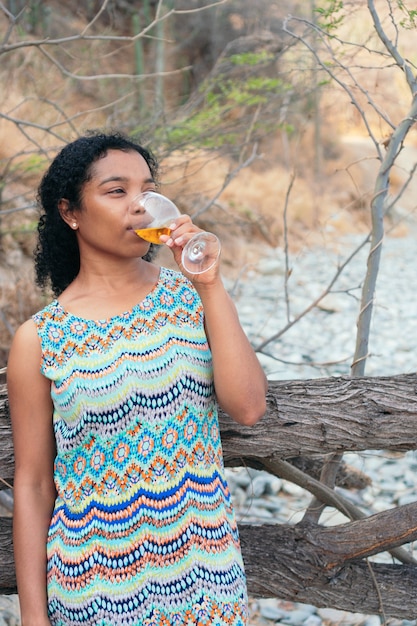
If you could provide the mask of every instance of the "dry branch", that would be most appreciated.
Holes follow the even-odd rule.
[[[319,546],[323,539],[330,539],[329,534],[322,535],[323,531],[333,533],[332,545],[344,539],[344,526],[325,530],[319,526],[281,526],[240,526],[242,550],[244,556],[249,590],[252,595],[260,597],[273,597],[312,604],[319,607],[326,606],[357,613],[380,614],[384,611],[386,616],[391,616],[400,619],[413,619],[417,614],[417,596],[415,592],[417,581],[417,566],[376,563],[370,563],[362,559],[354,560],[342,566],[329,569],[328,564],[335,555]]]
[[[267,398],[267,412],[264,418],[253,428],[239,426],[221,414],[221,430],[226,461],[248,457],[265,457],[276,456],[283,459],[298,456],[311,456],[343,451],[388,450],[411,450],[417,448],[417,378],[415,374],[405,374],[391,377],[345,377],[295,381],[278,381],[270,382]]]

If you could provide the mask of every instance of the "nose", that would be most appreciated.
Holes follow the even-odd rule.
[[[129,213],[136,215],[142,214],[145,213],[144,200],[143,194],[139,194],[132,199],[129,205]]]

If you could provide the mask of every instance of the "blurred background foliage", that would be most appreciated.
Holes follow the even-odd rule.
[[[37,219],[35,203],[36,186],[51,157],[68,141],[93,128],[117,128],[150,146],[162,162],[162,189],[202,226],[218,233],[223,241],[225,270],[234,273],[255,259],[260,246],[282,246],[284,233],[289,236],[289,245],[295,247],[331,236],[335,233],[369,228],[369,196],[376,165],[375,156],[363,142],[368,134],[363,119],[336,81],[332,81],[317,60],[321,56],[347,82],[354,75],[363,87],[362,91],[352,79],[352,87],[381,143],[389,137],[390,127],[386,119],[401,119],[410,99],[401,74],[386,57],[372,29],[365,4],[359,0],[344,2],[333,0],[256,0],[85,0],[9,0],[0,6],[0,169],[0,259],[1,309],[0,354],[5,356],[14,330],[39,304],[42,297],[33,287],[31,258]],[[396,1],[377,0],[382,19],[395,25],[396,33],[411,56],[415,55],[415,11]],[[288,15],[296,16],[301,42],[290,35],[283,25]],[[371,94],[378,106],[368,109],[366,94]],[[331,42],[332,53],[323,45],[325,34]]]

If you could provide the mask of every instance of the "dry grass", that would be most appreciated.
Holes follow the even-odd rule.
[[[228,159],[204,151],[175,154],[163,163],[162,192],[176,201],[181,210],[193,215],[216,199],[210,209],[197,215],[198,224],[217,233],[223,242],[223,261],[226,273],[254,261],[265,246],[282,246],[285,228],[288,233],[290,248],[321,243],[325,234],[329,242],[341,233],[362,231],[369,228],[369,206],[378,165],[372,146],[365,136],[357,110],[349,105],[345,95],[328,88],[322,95],[323,118],[321,132],[323,158],[321,176],[314,176],[314,129],[312,120],[304,121],[304,128],[296,129],[296,141],[291,141],[279,132],[273,134],[258,147],[262,157],[233,176],[237,164]],[[106,111],[94,110],[104,98],[97,84],[64,80],[36,49],[28,50],[21,54],[11,55],[1,69],[2,83],[8,86],[0,96],[1,110],[14,118],[25,119],[45,129],[53,125],[56,136],[41,128],[31,127],[26,137],[14,122],[0,119],[0,167],[15,169],[14,181],[3,190],[2,200],[7,208],[24,205],[31,201],[47,157],[76,133],[65,116],[73,114],[77,131],[106,124]],[[17,325],[38,307],[40,296],[34,289],[29,260],[34,241],[31,231],[35,217],[31,212],[15,214],[1,221],[0,306],[0,352],[5,355],[12,334]],[[408,109],[410,96],[403,80],[396,70],[362,67],[369,62],[367,51],[363,50],[355,57],[355,70],[364,86],[394,122],[398,122]],[[111,53],[101,56],[92,49],[89,57],[80,52],[80,73],[103,69],[100,64],[117,65],[121,59]],[[372,30],[364,17],[362,24],[345,22],[345,39],[361,41]],[[391,176],[392,194],[404,183],[406,165],[405,161]],[[389,131],[376,116],[371,115],[370,124],[382,143]],[[400,200],[406,210],[413,211],[416,187]],[[45,161],[30,162],[37,145],[45,151]],[[408,151],[417,147],[417,131],[408,138]],[[414,50],[414,33],[410,31],[410,51]],[[30,268],[21,275],[19,262]],[[61,20],[66,16],[58,10],[54,17]],[[366,101],[355,91],[368,112]],[[405,230],[398,227],[396,233],[400,236]],[[73,23],[75,30],[83,26]]]

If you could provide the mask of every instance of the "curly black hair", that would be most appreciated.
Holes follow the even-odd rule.
[[[62,198],[68,199],[70,207],[76,208],[80,206],[83,185],[90,180],[93,164],[100,158],[105,156],[109,150],[136,151],[145,159],[153,178],[157,181],[158,167],[157,160],[150,151],[119,132],[108,133],[97,131],[92,131],[65,146],[57,155],[44,175],[38,189],[37,200],[40,211],[37,246],[34,252],[36,284],[44,289],[49,283],[56,297],[76,278],[80,268],[80,260],[78,244],[75,232],[65,223],[60,214],[58,204]],[[149,260],[154,256],[155,248],[152,244],[144,259]]]

